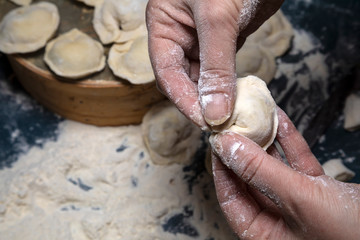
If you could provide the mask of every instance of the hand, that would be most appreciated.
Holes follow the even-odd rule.
[[[232,112],[236,93],[235,53],[241,47],[247,36],[253,32],[266,20],[278,10],[283,0],[171,0],[164,1],[159,0],[149,0],[146,15],[149,38],[149,52],[159,89],[190,119],[203,129],[207,129],[207,124],[218,125],[226,121]]]
[[[211,139],[211,144],[216,154],[213,154],[213,173],[218,200],[228,222],[241,239],[324,239],[329,240],[348,239],[360,239],[360,185],[339,182],[325,175],[321,166],[311,152],[306,142],[283,111],[278,109],[279,123],[277,138],[291,167],[284,164],[279,153],[273,145],[266,152],[252,141],[234,133],[220,133]]]

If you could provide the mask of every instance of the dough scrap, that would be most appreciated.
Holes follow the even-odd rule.
[[[104,0],[78,0],[76,1],[82,2],[87,5],[91,7],[96,7],[94,6],[98,5],[102,4]]]
[[[331,159],[333,160],[329,160],[322,165],[323,169],[324,169],[325,175],[329,176],[339,181],[343,181],[343,182],[351,180],[355,175],[355,173],[351,170],[349,169],[343,164],[341,159]]]
[[[360,97],[358,94],[352,93],[346,98],[344,110],[345,119],[344,124],[344,128],[347,130],[352,131],[356,130],[360,128]]]
[[[33,0],[9,0],[12,2],[18,5],[25,6],[30,5],[32,1]]]
[[[95,9],[93,21],[94,28],[100,39],[103,44],[107,44],[115,42],[118,43],[122,43],[127,41],[132,40],[140,36],[146,35],[147,32],[145,22],[145,11],[147,0],[104,0],[102,4],[96,6]]]
[[[148,44],[147,37],[143,36],[138,38],[133,41],[128,42],[124,44],[114,44],[111,48],[109,54],[108,62],[109,66],[115,75],[121,78],[125,79],[134,84],[142,84],[154,81],[155,79],[152,68],[148,52]]]
[[[0,24],[0,51],[1,51],[7,54],[18,53],[26,53],[35,51],[45,46],[47,41],[51,38],[56,31],[58,27],[60,19],[58,10],[55,4],[44,2],[40,2],[35,4],[17,8],[6,14]]]
[[[75,28],[61,35],[47,44],[44,59],[47,64],[53,72],[60,76],[71,78],[80,78],[101,70],[105,67],[105,58],[103,46],[97,41],[91,38],[91,37]]]
[[[213,127],[213,130],[217,132],[227,130],[243,135],[254,141],[265,150],[272,144],[276,136],[278,125],[278,120],[276,108],[276,104],[264,81],[255,76],[250,76],[237,79],[237,97],[235,101],[235,105],[234,110],[230,118],[223,124],[219,126]]]
[[[245,77],[249,75],[254,75],[264,80],[267,84],[274,78],[276,71],[276,64],[274,56],[270,52],[260,45],[252,44],[246,44],[236,53],[236,72],[238,78]]]
[[[192,157],[200,145],[201,130],[189,120],[181,113],[178,110],[173,104],[167,101],[165,101],[156,105],[149,110],[143,118],[142,129],[143,138],[152,160],[155,164],[166,165],[177,163],[186,164],[190,162]]]

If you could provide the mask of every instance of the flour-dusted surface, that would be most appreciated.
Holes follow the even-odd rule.
[[[19,158],[12,168],[0,171],[0,240],[17,239],[152,239],[232,239],[232,233],[222,216],[216,200],[211,177],[205,171],[195,176],[183,165],[157,166],[152,163],[143,144],[139,126],[99,128],[70,121],[64,121],[59,126],[59,133],[57,141],[48,141],[41,147],[34,147]],[[188,181],[194,177],[197,181]],[[195,159],[196,162],[204,159]]]

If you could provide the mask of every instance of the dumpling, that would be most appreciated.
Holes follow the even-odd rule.
[[[30,5],[32,1],[33,0],[9,0],[12,2],[18,5],[25,6]]]
[[[143,35],[146,35],[147,32],[145,24],[145,11],[147,0],[104,0],[102,4],[96,6],[95,9],[93,22],[94,28],[100,39],[103,44],[107,44],[115,42],[118,43],[122,43],[136,38]]]
[[[257,44],[262,46],[267,49],[276,57],[283,55],[287,50],[290,46],[291,40],[293,33],[292,26],[283,14],[281,10],[280,10],[271,17],[256,31],[247,38],[246,42],[249,44]]]
[[[270,51],[266,49],[261,46],[254,44],[246,44],[236,53],[236,72],[238,78],[243,77],[250,75],[254,75],[264,80],[267,84],[274,78],[276,71],[276,65],[275,58]]]
[[[143,118],[142,129],[143,138],[152,160],[156,164],[167,165],[175,163],[180,163],[185,164],[190,162],[192,157],[200,145],[201,130],[183,115],[173,104],[168,101],[164,101],[156,105],[149,110]]]
[[[39,3],[27,6],[17,8],[9,12],[3,19],[0,24],[0,51],[1,51],[7,54],[18,53],[26,53],[35,51],[45,46],[47,42],[53,35],[56,31],[58,27],[60,18],[56,5],[46,2],[39,2]]]
[[[227,130],[243,135],[254,141],[265,150],[272,144],[276,136],[278,125],[278,118],[276,108],[276,104],[264,81],[257,77],[253,76],[246,77],[237,79],[237,97],[235,103],[234,110],[230,118],[223,125],[212,127],[215,132]]]
[[[73,29],[68,32],[61,35],[47,44],[44,59],[47,64],[53,72],[60,76],[71,78],[80,78],[95,72],[102,70],[105,66],[105,59],[103,45],[77,29]]]
[[[155,79],[152,68],[148,52],[148,44],[147,37],[143,36],[133,41],[122,44],[114,44],[111,48],[109,54],[108,63],[114,74],[115,75],[124,79],[125,79],[134,84],[142,84],[154,81]]]
[[[91,7],[95,7],[97,5],[103,4],[101,3],[105,0],[78,0],[76,1],[82,2],[87,5]]]

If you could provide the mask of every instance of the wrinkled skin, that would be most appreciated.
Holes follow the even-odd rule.
[[[273,144],[266,152],[252,141],[234,133],[220,133],[210,139],[214,152],[212,157],[214,178],[218,200],[228,222],[241,239],[320,239],[329,240],[348,239],[360,239],[360,185],[340,182],[324,175],[323,169],[311,152],[306,142],[283,111],[278,108],[279,124],[277,139],[283,149],[290,166],[284,163],[279,153]]]
[[[236,52],[243,44],[247,36],[253,32],[265,21],[278,10],[283,0],[169,0],[165,1],[159,0],[150,0],[147,6],[146,17],[149,36],[149,51],[150,57],[159,89],[190,119],[203,129],[206,129],[208,125],[219,125],[228,119],[233,109],[236,92],[235,56]]]

